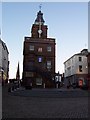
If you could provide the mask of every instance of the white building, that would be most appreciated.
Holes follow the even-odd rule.
[[[64,73],[65,80],[67,83],[68,85],[68,82],[72,84],[73,83],[77,83],[79,79],[82,79],[80,78],[85,79],[87,78],[88,71],[87,58],[86,54],[87,55],[88,54],[88,50],[87,49],[83,49],[80,53],[74,55],[64,62],[65,75]]]
[[[6,45],[0,38],[0,84],[3,79],[3,83],[5,83],[8,79],[9,65],[9,58],[8,57],[9,53]],[[5,82],[5,80],[6,80],[6,81]]]

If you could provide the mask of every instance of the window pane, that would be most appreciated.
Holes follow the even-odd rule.
[[[42,62],[42,58],[40,56],[38,59],[38,62]]]
[[[29,47],[30,51],[34,51],[34,46],[32,45],[30,45],[30,49]]]
[[[38,48],[38,52],[42,52],[42,48]]]
[[[51,67],[51,61],[47,61],[47,69],[49,69],[50,71]]]
[[[48,46],[47,49],[48,52],[51,52],[51,46]]]
[[[51,66],[51,61],[47,61],[47,66]]]
[[[79,57],[79,61],[82,61],[82,57]]]
[[[82,72],[82,65],[79,65],[79,72]]]

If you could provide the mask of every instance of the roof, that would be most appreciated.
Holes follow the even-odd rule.
[[[45,20],[44,22],[43,16],[43,12],[42,14],[41,10],[37,13],[37,17],[35,21],[35,24],[39,24],[40,21],[42,24],[44,24]]]
[[[88,49],[84,49],[79,53],[75,54],[65,61],[64,64],[69,60],[75,56],[80,56],[78,55],[85,56],[88,54]]]
[[[0,43],[1,43],[4,49],[5,50],[6,50],[9,55],[9,53],[6,45],[0,38]]]

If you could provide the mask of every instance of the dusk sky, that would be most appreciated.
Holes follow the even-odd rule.
[[[45,21],[45,23],[48,27],[48,37],[51,38],[55,38],[56,40],[56,72],[60,71],[59,72],[61,73],[64,72],[64,67],[63,63],[70,57],[75,54],[81,51],[82,49],[87,48],[88,48],[88,2],[41,2],[33,2],[12,2],[14,3],[9,2],[5,3],[6,2],[2,3],[2,39],[6,44],[8,48],[9,52],[9,56],[10,66],[9,76],[10,78],[14,78],[16,77],[16,73],[18,62],[19,60],[20,66],[20,72],[21,76],[19,77],[22,77],[23,65],[23,47],[24,37],[27,36],[31,36],[31,29],[32,25],[36,19],[37,13],[39,10],[39,5],[42,4],[42,7],[43,17]]]

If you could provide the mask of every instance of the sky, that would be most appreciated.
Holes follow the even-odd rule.
[[[90,33],[89,35],[90,31],[90,1],[88,4],[88,50],[90,53]]]
[[[2,5],[0,1],[0,28],[1,30],[2,22]],[[0,36],[1,38],[1,34]]]
[[[18,64],[19,61],[20,67],[20,76],[22,79],[23,63],[23,47],[24,37],[27,36],[31,36],[31,29],[32,25],[36,19],[37,13],[39,10],[39,5],[42,4],[42,7],[43,17],[45,21],[45,25],[49,26],[48,27],[48,38],[55,38],[56,40],[56,72],[64,73],[64,67],[63,63],[69,58],[73,55],[80,52],[82,49],[87,48],[88,48],[88,2],[7,2],[3,2],[2,5],[2,39],[6,44],[8,48],[9,52],[9,59],[10,63],[9,68],[9,78],[14,78],[16,77],[16,73]]]

